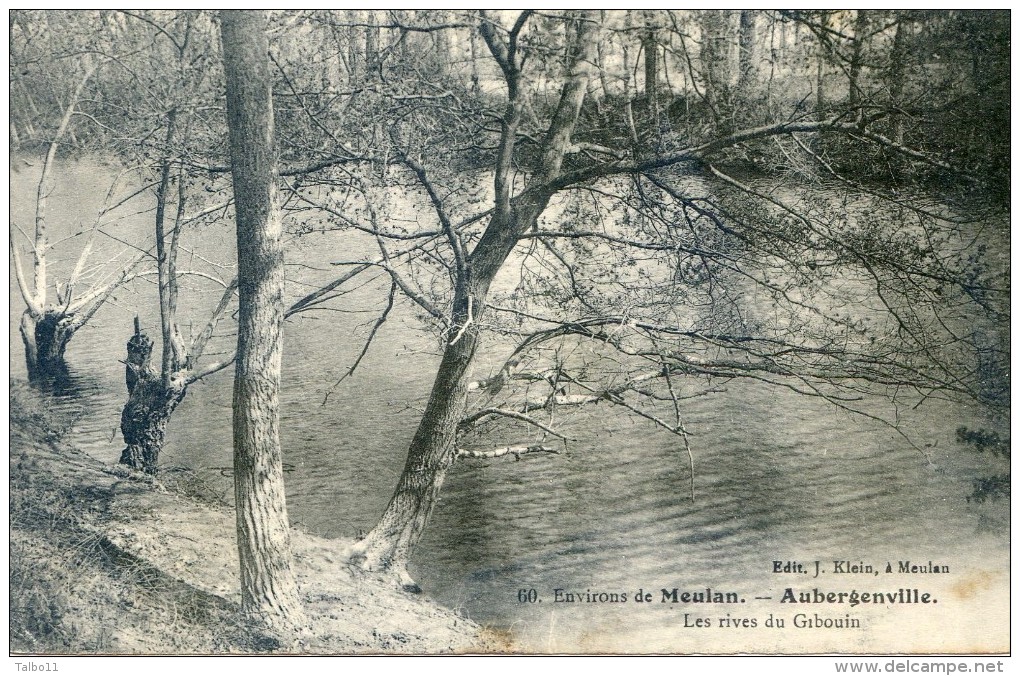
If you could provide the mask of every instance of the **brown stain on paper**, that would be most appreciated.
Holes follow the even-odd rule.
[[[971,599],[981,592],[991,589],[995,580],[1000,574],[987,571],[977,571],[967,574],[964,578],[950,587],[950,591],[956,599],[963,601]]]

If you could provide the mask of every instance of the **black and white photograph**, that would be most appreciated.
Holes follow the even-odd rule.
[[[66,656],[535,655],[870,656],[876,671],[937,671],[925,656],[999,672],[1010,649],[1010,10],[922,9],[406,9],[9,9],[9,667],[19,671],[55,671]]]

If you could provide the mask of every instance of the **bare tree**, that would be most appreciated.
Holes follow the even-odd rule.
[[[599,15],[585,12],[572,18],[569,67],[557,72],[547,63],[530,73],[522,65],[550,27],[527,11],[513,18],[483,15],[479,31],[504,79],[506,95],[497,123],[469,132],[472,109],[428,80],[379,92],[379,105],[398,112],[385,149],[394,181],[434,212],[435,223],[409,231],[392,227],[373,209],[369,223],[358,223],[322,197],[295,190],[294,199],[381,241],[379,259],[336,261],[351,268],[336,284],[377,269],[391,279],[389,299],[378,320],[385,321],[394,293],[403,293],[442,327],[442,360],[398,486],[378,525],[352,549],[352,560],[365,568],[391,570],[406,588],[416,589],[404,566],[425,527],[450,464],[459,458],[555,452],[555,410],[603,402],[624,408],[677,435],[693,461],[682,413],[685,398],[710,394],[736,377],[765,381],[867,416],[862,398],[881,391],[890,396],[981,396],[974,363],[938,345],[976,345],[961,327],[961,318],[982,304],[1000,313],[1002,290],[984,271],[967,269],[958,222],[887,192],[857,185],[805,142],[822,134],[879,147],[919,163],[948,167],[941,159],[898,145],[872,128],[884,116],[849,118],[840,111],[812,120],[793,102],[777,121],[727,132],[718,126],[649,149],[633,141],[634,136],[576,124],[596,61]],[[764,146],[776,147],[806,167],[864,190],[892,220],[914,219],[918,228],[891,232],[859,206],[840,219],[817,204],[791,202],[729,173],[728,162]],[[474,175],[458,174],[451,146],[473,148],[470,134],[492,137],[492,190],[481,190]],[[497,372],[475,380],[472,370],[485,329],[520,338],[518,347]],[[535,442],[486,450],[469,447],[470,435],[492,431],[495,420],[524,425],[542,434]],[[832,280],[850,274],[880,299],[879,320],[865,318],[877,311],[865,303],[850,317],[845,289]],[[511,262],[521,280],[516,295],[490,291],[495,278]],[[558,97],[548,99],[528,78],[537,72],[562,82]],[[356,167],[359,153],[344,145],[338,154]],[[833,205],[832,213],[847,213],[847,205]],[[310,294],[309,305],[326,296]]]
[[[166,111],[152,120],[156,127],[140,135],[147,137],[161,136],[161,143],[155,151],[130,144],[121,151],[139,163],[154,162],[151,173],[155,199],[154,219],[155,249],[161,352],[155,365],[150,359],[154,344],[135,320],[134,333],[127,342],[126,379],[128,398],[121,415],[121,430],[125,443],[119,462],[147,473],[156,473],[168,423],[191,384],[231,365],[234,355],[207,362],[201,362],[220,322],[231,307],[237,284],[236,279],[224,279],[221,270],[178,270],[177,262],[185,229],[201,225],[207,228],[222,218],[230,204],[210,180],[189,166],[190,156],[208,140],[193,130],[209,123],[196,117],[194,103],[212,88],[208,71],[194,66],[207,61],[212,42],[212,22],[187,12],[166,17],[129,13],[127,18],[143,32],[152,32],[148,57],[154,52],[166,53],[159,65],[165,66],[163,90],[150,92],[149,108]],[[180,279],[185,275],[215,284],[221,289],[218,301],[198,333],[186,339],[179,326]],[[203,196],[212,195],[211,205],[204,202]],[[196,189],[202,183],[207,190]]]
[[[521,86],[523,56],[519,49],[519,38],[532,12],[522,12],[508,31],[491,18],[483,18],[480,32],[506,79],[508,90],[507,110],[501,121],[500,144],[495,164],[494,207],[486,228],[469,254],[465,251],[463,238],[445,213],[441,198],[432,188],[421,165],[407,155],[401,159],[420,179],[428,192],[454,255],[455,283],[452,320],[447,331],[446,346],[425,412],[408,453],[407,463],[391,501],[376,527],[353,548],[352,559],[369,569],[387,568],[396,573],[408,589],[417,587],[405,571],[406,559],[420,538],[433,509],[447,471],[454,458],[457,428],[464,416],[465,401],[490,286],[521,236],[534,227],[553,194],[547,185],[558,179],[596,59],[596,43],[599,24],[598,13],[578,13],[573,22],[572,56],[559,101],[541,147],[541,160],[530,188],[513,196],[512,162],[525,106]]]
[[[48,253],[51,247],[48,223],[48,200],[54,188],[53,174],[59,147],[68,133],[84,88],[96,71],[90,66],[80,78],[70,93],[43,160],[35,198],[34,231],[32,238],[13,220],[10,234],[11,252],[19,291],[26,305],[20,325],[29,379],[34,382],[59,380],[66,372],[65,352],[68,344],[77,331],[88,322],[119,287],[135,277],[147,255],[136,255],[113,271],[109,271],[83,291],[78,289],[84,274],[97,272],[88,268],[95,240],[101,232],[103,217],[135,195],[119,200],[115,199],[120,177],[112,185],[81,250],[79,258],[66,282],[55,282],[53,303],[49,299]],[[29,240],[33,262],[31,284],[27,280],[19,249],[15,243],[15,229]]]

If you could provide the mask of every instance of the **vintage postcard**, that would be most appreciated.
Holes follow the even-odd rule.
[[[984,667],[1010,652],[1010,12],[963,10],[167,10],[10,10],[10,651],[22,671],[48,671],[62,655],[590,654],[968,656]]]

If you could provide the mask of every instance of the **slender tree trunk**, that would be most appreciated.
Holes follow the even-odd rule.
[[[659,89],[658,85],[659,75],[659,47],[655,22],[655,12],[647,11],[645,17],[645,31],[642,38],[642,46],[644,54],[644,81],[645,92],[653,133],[653,137],[657,138],[659,133]]]
[[[737,88],[744,92],[753,82],[755,69],[754,59],[755,55],[755,25],[756,15],[754,10],[741,10],[740,15],[739,48],[739,72]]]
[[[365,49],[365,55],[364,59],[367,81],[374,81],[378,76],[376,72],[378,65],[380,29],[374,26],[369,25],[364,28],[363,33]],[[376,16],[375,10],[368,10],[365,12],[366,18],[366,23],[370,24],[374,23]]]
[[[867,24],[867,10],[859,9],[854,24],[854,34],[849,71],[849,104],[851,108],[855,108],[860,104],[862,97],[860,79],[863,63],[863,51],[866,38]]]
[[[355,27],[347,27],[344,32],[344,37],[346,40],[347,62],[348,80],[351,85],[362,82],[364,74],[364,56],[362,48],[362,42],[359,38],[361,32],[359,28]],[[352,16],[356,22],[359,17],[359,12],[352,12]]]
[[[601,96],[597,102],[600,106],[604,103],[608,103],[611,96],[611,90],[607,73],[606,60],[601,40],[597,46],[597,71],[599,78],[599,87],[601,91]]]
[[[904,11],[898,16],[890,59],[889,82],[890,104],[894,109],[891,115],[893,122],[893,140],[898,144],[902,145],[904,141],[904,116],[900,110],[903,103],[903,93],[906,85],[907,71],[907,40],[908,36],[907,15]]]
[[[817,119],[822,120],[826,116],[825,108],[827,104],[825,94],[825,76],[827,55],[824,43],[819,39],[817,44],[816,63],[816,89],[815,104]],[[827,21],[823,16],[822,22]]]
[[[456,430],[465,413],[467,388],[479,340],[477,330],[484,312],[489,287],[523,233],[534,226],[553,195],[541,187],[559,174],[564,155],[580,111],[596,57],[597,13],[583,13],[578,28],[570,73],[564,85],[558,106],[544,140],[541,164],[528,190],[511,199],[506,175],[510,168],[500,160],[512,153],[516,96],[515,63],[501,63],[513,83],[497,166],[496,207],[490,221],[457,280],[453,316],[443,357],[422,419],[409,448],[407,459],[396,490],[376,527],[352,548],[351,561],[367,569],[392,571],[406,590],[419,589],[405,570],[408,558],[421,536],[436,503],[447,471],[455,459]],[[495,51],[504,59],[506,52]]]
[[[701,57],[705,91],[705,99],[709,105],[721,134],[728,133],[732,125],[730,111],[728,110],[731,66],[729,36],[730,13],[726,10],[706,10],[703,15],[702,28]]]
[[[169,157],[163,157],[160,169],[160,182],[157,192],[157,200],[155,218],[155,239],[157,255],[159,300],[162,344],[162,353],[160,373],[164,379],[169,379],[171,373],[177,370],[180,360],[177,343],[174,339],[176,319],[176,283],[174,266],[172,256],[176,252],[167,247],[165,224],[171,169]],[[168,149],[173,142],[177,115],[176,110],[172,108],[168,114],[165,143]],[[178,214],[183,206],[178,203]]]
[[[279,432],[279,393],[281,373],[284,308],[284,258],[277,189],[277,153],[274,135],[272,89],[265,15],[258,11],[222,11],[221,22],[230,147],[237,220],[238,275],[239,285],[238,336],[233,404],[234,474],[243,613],[282,631],[298,627],[303,618],[293,572]]]
[[[478,96],[481,92],[479,68],[479,59],[481,58],[480,49],[478,42],[478,31],[474,26],[469,30],[470,40],[469,38],[471,66],[471,91],[473,95]]]
[[[639,142],[639,137],[634,117],[634,108],[633,104],[635,96],[632,86],[631,76],[632,70],[627,43],[622,44],[623,77],[624,97],[624,115],[630,135],[632,143],[637,146]],[[631,13],[625,13],[624,22],[625,30],[631,30]]]

